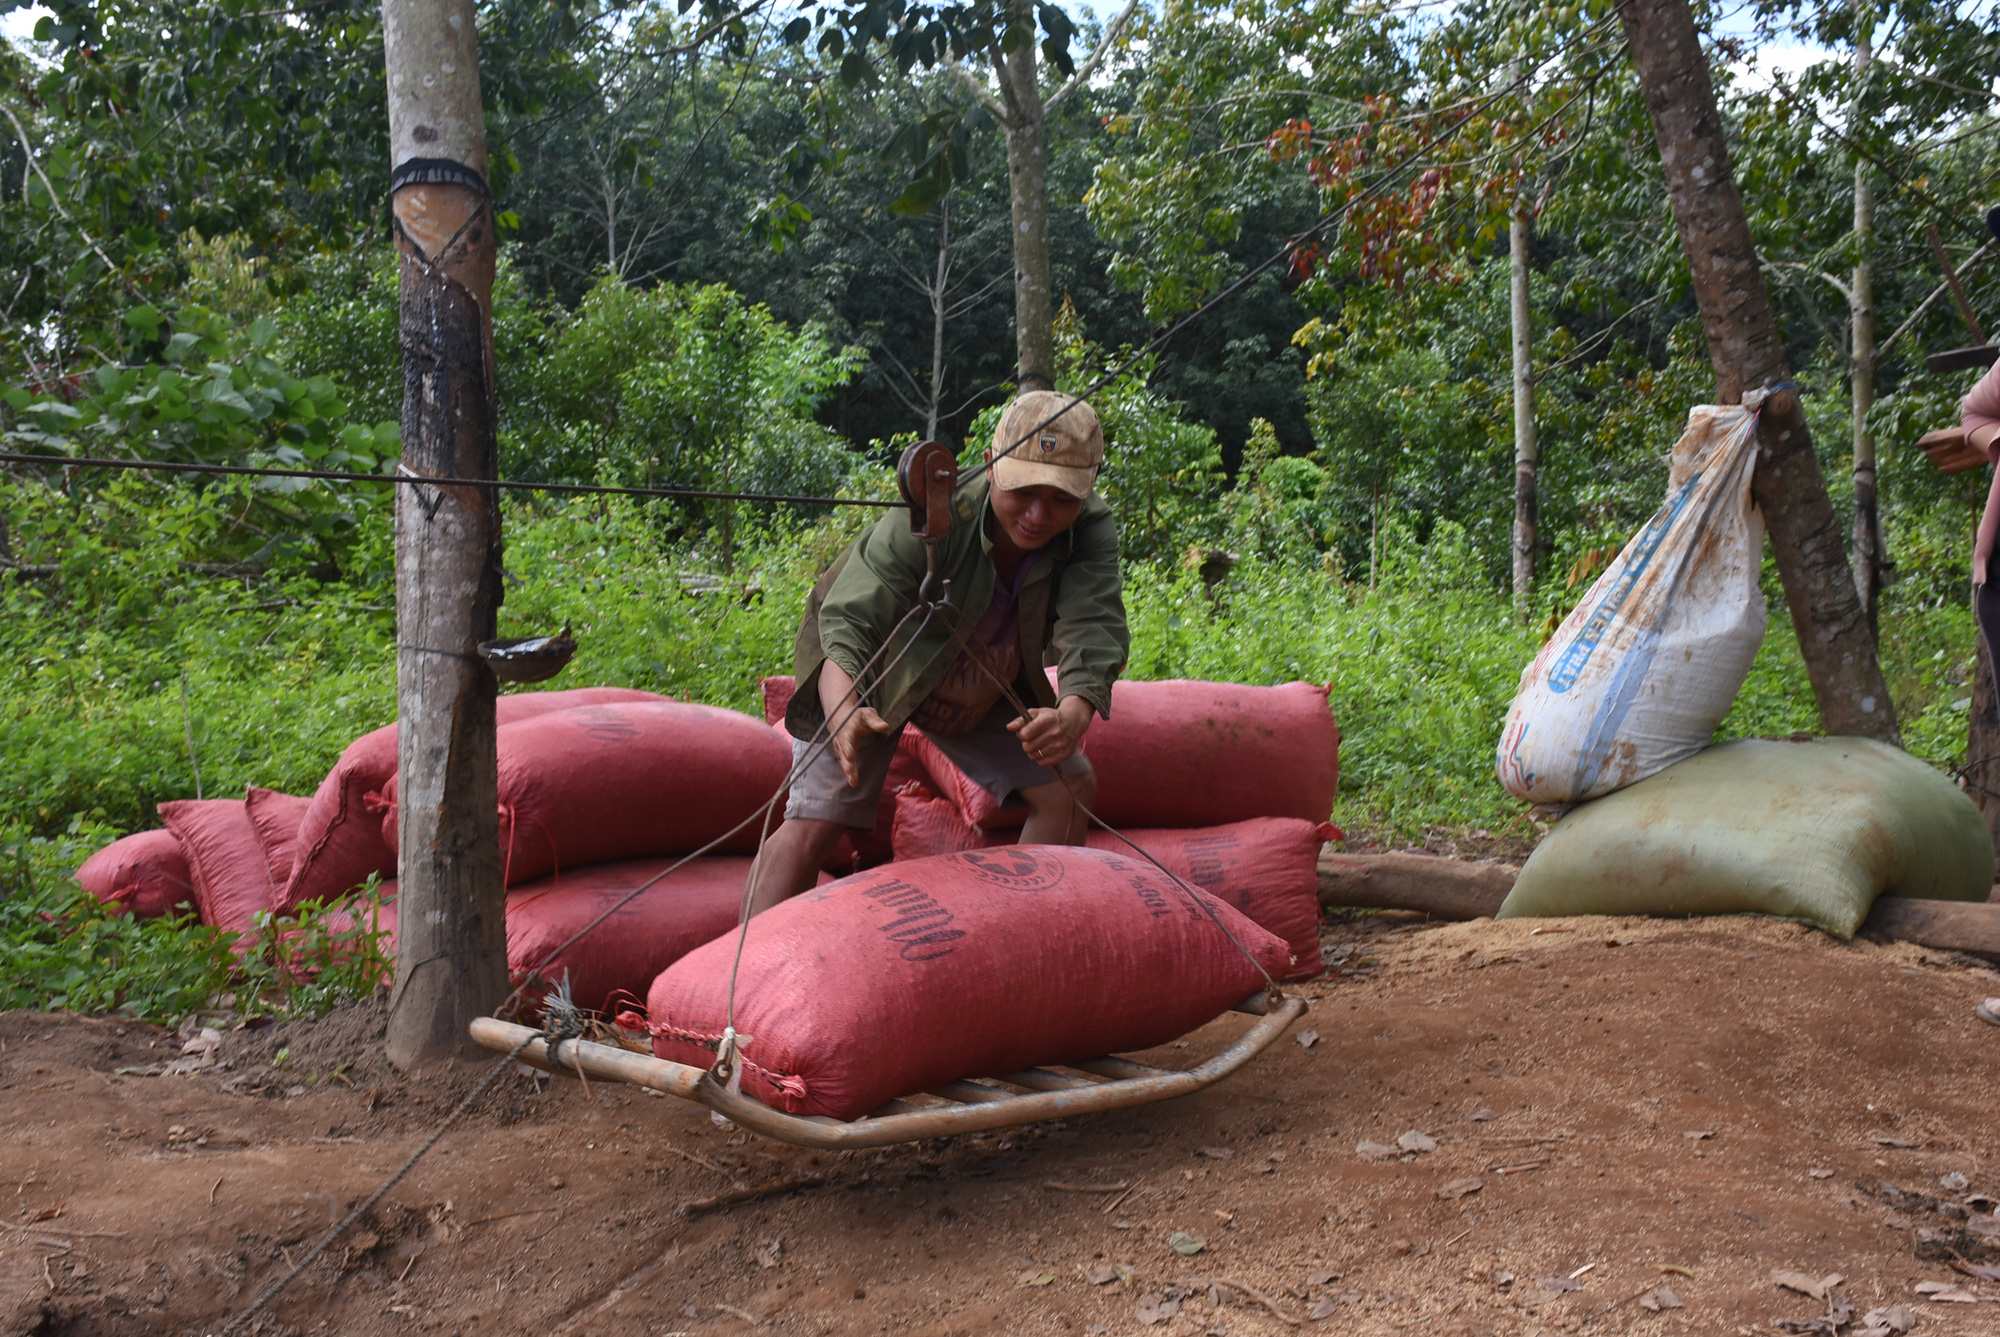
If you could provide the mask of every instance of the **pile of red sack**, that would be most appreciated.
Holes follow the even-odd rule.
[[[518,977],[567,978],[580,1005],[614,1011],[620,994],[642,999],[665,969],[733,928],[767,801],[782,788],[792,757],[782,718],[793,680],[764,679],[765,720],[629,689],[599,688],[504,695],[498,703],[499,806],[510,962]],[[1198,682],[1118,683],[1110,719],[1096,722],[1083,747],[1098,773],[1098,814],[1124,834],[1093,831],[1089,845],[1103,855],[1150,867],[1140,850],[1282,944],[1277,974],[1294,980],[1319,973],[1316,864],[1334,797],[1339,736],[1323,689],[1302,682],[1267,689]],[[393,934],[399,788],[394,724],[354,741],[310,798],[251,787],[244,799],[182,800],[159,805],[165,828],[125,837],[95,854],[76,874],[89,892],[141,916],[192,911],[205,923],[247,935],[260,914],[291,915],[307,904],[334,905],[372,877],[382,879],[380,926]],[[899,745],[875,828],[844,843],[829,872],[856,875],[877,867],[1014,846],[1026,810],[1001,808],[913,729]],[[607,908],[648,882],[647,890],[555,960],[548,955]],[[719,841],[711,852],[652,882],[682,857]]]

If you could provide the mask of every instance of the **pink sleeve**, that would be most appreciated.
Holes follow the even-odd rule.
[[[1995,363],[1961,402],[1961,426],[1968,436],[1981,427],[1989,427],[2000,423],[2000,362]]]

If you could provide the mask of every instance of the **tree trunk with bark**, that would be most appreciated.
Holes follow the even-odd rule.
[[[1619,11],[1661,152],[1664,173],[1718,383],[1717,402],[1740,403],[1746,391],[1771,390],[1758,423],[1761,448],[1752,491],[1765,520],[1825,732],[1899,742],[1894,713],[1841,532],[1795,391],[1734,177],[1705,54],[1687,0],[1635,0]]]
[[[1851,558],[1858,597],[1872,637],[1876,635],[1879,596],[1884,564],[1884,545],[1880,530],[1875,443],[1867,422],[1875,397],[1877,351],[1872,290],[1873,194],[1865,163],[1856,162],[1854,200],[1856,243],[1860,253],[1853,272],[1851,303],[1851,381],[1854,509]]]
[[[1976,655],[1974,676],[1970,688],[1967,760],[1963,775],[1966,791],[1980,810],[1996,843],[2000,845],[2000,698],[1996,693],[1993,658],[1984,633],[1976,636]]]
[[[497,821],[496,682],[476,646],[494,636],[502,590],[500,517],[495,489],[399,484],[395,501],[399,720],[399,924],[397,963],[387,1041],[391,1063],[406,1068],[474,1052],[466,1027],[501,1002],[507,990],[503,891]],[[402,471],[415,476],[492,478],[498,465],[489,314],[496,257],[472,0],[383,0],[384,41],[392,156],[392,211],[400,255],[400,331],[405,373]]]
[[[1052,285],[1047,229],[1045,137],[1046,108],[1038,83],[1034,9],[1016,1],[1014,21],[1030,38],[1013,51],[996,55],[994,68],[1006,114],[1003,121],[1008,162],[1014,255],[1018,386],[1021,390],[1053,389],[1055,372]]]
[[[1866,421],[1874,401],[1877,352],[1872,285],[1875,204],[1868,162],[1857,153],[1854,160],[1853,223],[1856,258],[1849,294],[1854,508],[1851,559],[1858,596],[1872,636],[1879,641],[1877,611],[1884,556],[1878,513],[1875,444]],[[1851,126],[1858,133],[1863,115],[1862,90],[1872,59],[1872,46],[1859,0],[1854,7],[1857,25],[1854,59],[1855,88]]]
[[[1526,200],[1516,200],[1510,227],[1510,288],[1515,459],[1515,499],[1512,565],[1513,591],[1517,612],[1527,613],[1532,597],[1538,535],[1538,449],[1532,369],[1532,331],[1529,285],[1530,222]]]

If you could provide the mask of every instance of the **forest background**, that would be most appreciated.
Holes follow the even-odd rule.
[[[1714,385],[1652,135],[1610,6],[1175,0],[1110,22],[1038,10],[1050,71],[1104,47],[1047,123],[1048,210],[1060,385],[1097,391],[1110,454],[1103,485],[1122,521],[1136,676],[1329,682],[1344,736],[1338,820],[1356,840],[1522,848],[1538,828],[1492,777],[1492,748],[1523,664],[1664,493],[1667,449]],[[0,438],[50,462],[0,468],[0,925],[16,947],[85,912],[63,874],[112,835],[157,824],[158,801],[263,786],[309,794],[348,740],[394,716],[392,543],[381,485],[62,468],[65,454],[379,472],[394,466],[401,398],[379,12],[363,0],[62,0],[0,56]],[[577,0],[484,0],[479,40],[503,254],[494,312],[504,478],[883,498],[895,450],[924,434],[976,454],[1015,374],[1007,154],[970,71],[911,59],[889,30],[809,11]],[[1995,196],[1995,14],[1933,1],[1760,4],[1700,7],[1756,242],[1843,523],[1858,433],[1880,456],[1881,650],[1909,748],[1944,768],[1963,763],[1974,643],[1966,568],[1985,475],[1938,473],[1913,443],[1946,424],[1977,373],[1928,374],[1922,354],[1967,341],[1924,232],[1934,225],[1981,311],[2000,293],[1980,215]],[[583,647],[561,685],[626,684],[754,711],[758,677],[784,670],[803,593],[871,510],[508,494],[503,635],[573,627]],[[1508,226],[1524,223],[1539,471],[1534,581],[1511,586],[1516,481]],[[1810,731],[1817,718],[1773,572],[1770,635],[1721,737]],[[0,1001],[75,1001],[104,985],[66,948],[0,982]],[[1856,269],[1873,276],[1873,399],[1854,417]],[[1825,58],[1774,69],[1754,57],[1773,41],[1806,41]],[[1251,274],[1255,277],[1153,352],[1134,350]],[[154,930],[94,921],[137,962]],[[213,962],[140,1009],[212,984]],[[1320,225],[1309,246],[1257,273],[1287,239]]]

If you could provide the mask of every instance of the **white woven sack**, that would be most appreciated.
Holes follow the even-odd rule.
[[[1667,501],[1602,574],[1525,671],[1497,748],[1500,783],[1522,799],[1543,803],[1576,803],[1631,785],[1703,749],[1733,703],[1763,641],[1767,612],[1759,584],[1764,526],[1751,498],[1756,414],[1747,407],[1704,405],[1692,408],[1686,431],[1674,447]]]

